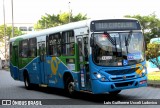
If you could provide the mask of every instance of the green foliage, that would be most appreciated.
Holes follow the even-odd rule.
[[[160,44],[151,43],[153,44],[151,44],[150,42],[148,45],[147,43],[147,47],[146,56],[147,60],[150,59],[156,58],[156,57],[160,56],[160,52],[159,54],[160,48]]]
[[[147,46],[146,57],[146,59],[154,64],[159,68],[160,68],[160,57],[159,59],[160,53],[160,44],[154,43],[151,44],[150,42]]]
[[[146,42],[149,43],[150,39],[156,37],[156,36],[160,36],[160,19],[158,19],[156,15],[154,13],[146,16],[136,15],[131,16],[129,15],[124,16],[130,18],[135,18],[139,20],[141,24],[142,28],[145,38]]]
[[[8,39],[8,37],[12,38],[12,27],[10,26],[5,26],[6,29],[5,30],[6,31],[5,34],[7,37]],[[0,41],[3,42],[4,41],[4,25],[1,25],[0,28]],[[16,28],[14,28],[14,36],[17,36],[22,34],[23,33]]]
[[[78,15],[74,16],[73,17],[72,13],[70,14],[66,12],[63,13],[61,13],[56,15],[52,14],[54,15],[46,14],[43,16],[42,16],[40,20],[38,20],[37,24],[34,25],[35,30],[38,29],[43,29],[57,26],[69,23],[69,16],[70,18],[70,22],[74,22],[87,19],[87,16],[86,15],[82,15],[80,12]]]

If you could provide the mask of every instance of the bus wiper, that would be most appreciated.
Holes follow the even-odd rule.
[[[125,44],[127,53],[128,55],[128,47],[131,39],[132,31],[130,31],[127,38],[125,36]]]
[[[127,38],[125,36],[125,46],[128,46],[130,42],[132,33],[132,31],[130,31]]]
[[[117,44],[116,43],[116,41],[108,34],[110,33],[105,32],[104,33],[107,37],[107,38],[112,44],[113,45]]]
[[[117,44],[115,36],[114,39],[108,34],[110,33],[104,32],[104,33],[107,37],[108,39],[112,44],[113,45],[115,46],[115,51],[116,49],[115,55],[117,56],[118,55],[117,52]]]

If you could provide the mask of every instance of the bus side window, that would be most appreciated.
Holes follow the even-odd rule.
[[[29,40],[29,51],[28,56],[31,57],[36,57],[37,55],[37,43],[36,38],[32,38],[30,39]]]
[[[28,57],[28,39],[20,41],[20,51],[19,54],[20,52],[20,57],[24,58]]]
[[[72,56],[75,54],[75,50],[74,52],[75,48],[74,44],[75,46],[74,42],[75,44],[74,33],[73,31],[65,31],[67,32],[63,32],[62,35],[62,53],[63,55]]]
[[[60,33],[55,33],[57,34],[50,34],[49,36],[48,45],[48,49],[49,51],[48,50],[49,55],[54,56],[60,56],[61,54],[61,37]]]

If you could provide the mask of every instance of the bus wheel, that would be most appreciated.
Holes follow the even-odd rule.
[[[73,95],[74,97],[75,92],[74,88],[74,84],[73,80],[69,77],[66,81],[65,88],[68,95],[72,97]]]
[[[28,91],[29,90],[31,89],[31,84],[28,76],[27,74],[24,78],[24,81],[25,87]]]
[[[122,91],[120,90],[116,90],[118,91],[109,92],[110,95],[116,95],[120,93]]]

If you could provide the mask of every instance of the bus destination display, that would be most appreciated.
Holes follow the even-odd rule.
[[[106,21],[96,21],[91,23],[91,31],[98,31],[96,32],[101,31],[106,31],[121,30],[140,30],[141,28],[140,29],[140,24],[136,21],[115,21],[117,20],[113,21],[108,21],[110,20]]]

